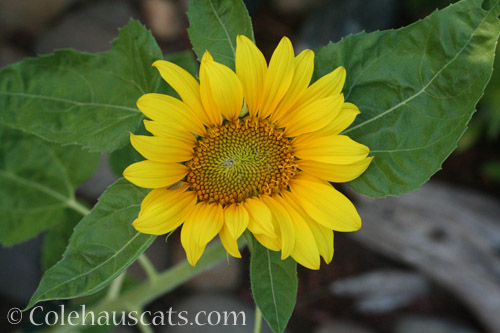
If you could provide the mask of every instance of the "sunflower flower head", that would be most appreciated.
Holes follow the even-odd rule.
[[[149,120],[144,120],[145,127],[153,136],[131,135],[131,145],[146,158],[125,168],[124,177],[138,186],[154,189],[143,199],[140,212],[132,224],[139,232],[158,235],[165,234],[182,225],[181,240],[189,262],[195,266],[209,242],[218,234],[229,255],[241,257],[236,241],[247,228],[262,245],[273,251],[280,251],[283,259],[292,256],[299,264],[312,269],[319,269],[321,256],[327,264],[333,258],[333,231],[353,231],[361,228],[361,220],[352,203],[329,183],[354,180],[364,172],[372,160],[367,147],[339,134],[348,127],[360,112],[355,105],[344,101],[342,90],[346,75],[344,67],[339,67],[310,85],[314,67],[314,53],[308,49],[295,56],[291,42],[284,36],[268,64],[259,49],[246,36],[238,36],[235,58],[235,72],[214,60],[207,50],[202,58],[198,81],[178,65],[162,60],[153,63],[163,78],[178,93],[182,100],[170,96],[152,93],[143,95],[137,102],[138,107]]]

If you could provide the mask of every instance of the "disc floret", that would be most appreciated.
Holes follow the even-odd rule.
[[[194,158],[186,164],[190,170],[187,177],[188,182],[200,201],[216,202],[223,205],[240,202],[247,198],[264,194],[269,195],[275,194],[288,189],[289,180],[293,178],[297,171],[297,166],[290,140],[283,135],[283,130],[278,128],[267,120],[262,120],[248,117],[231,121],[226,121],[220,126],[209,129],[206,136],[200,138],[194,150]]]

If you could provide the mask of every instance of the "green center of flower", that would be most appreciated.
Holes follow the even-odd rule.
[[[297,171],[296,159],[293,154],[290,141],[283,135],[283,131],[276,128],[267,121],[247,117],[231,122],[225,122],[221,126],[209,130],[208,134],[198,140],[198,144],[194,149],[194,158],[186,164],[190,169],[187,179],[200,201],[217,202],[221,204],[240,202],[246,198],[264,194],[272,195],[288,188],[289,180],[293,178]]]

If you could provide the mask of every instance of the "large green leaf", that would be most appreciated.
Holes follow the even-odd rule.
[[[239,0],[198,0],[189,2],[189,8],[187,13],[190,24],[188,31],[193,48],[200,60],[207,49],[215,60],[233,69],[234,69],[234,63],[237,35],[245,35],[251,39],[254,39],[251,21],[243,1]]]
[[[264,317],[274,332],[283,332],[291,316],[296,303],[297,287],[298,283],[297,281],[296,262],[290,257],[285,260],[281,260],[281,253],[270,250],[264,247],[252,237],[252,248],[250,268],[251,287],[254,300],[261,311]]]
[[[118,39],[113,42],[112,50],[103,53],[93,54],[82,53],[72,50],[60,50],[52,54],[24,60],[0,71],[0,121],[8,124],[13,127],[35,134],[48,140],[66,144],[79,144],[93,151],[112,151],[124,145],[128,139],[128,131],[134,131],[142,116],[135,105],[136,101],[143,93],[156,91],[159,77],[151,65],[154,61],[162,58],[161,51],[149,31],[136,21],[132,21],[121,30]]]
[[[61,258],[66,248],[75,227],[81,219],[81,215],[74,211],[70,210],[66,210],[62,221],[50,229],[44,236],[44,240],[42,250],[42,270],[45,271],[58,262]]]
[[[351,127],[343,133],[368,146],[375,157],[370,167],[361,177],[350,183],[356,191],[374,197],[397,195],[416,189],[434,174],[448,155],[455,149],[458,139],[462,136],[491,75],[495,48],[500,30],[500,24],[497,17],[500,11],[499,1],[494,1],[487,11],[482,8],[482,0],[465,0],[430,15],[423,20],[402,29],[350,36],[335,44],[329,44],[317,52],[315,78],[322,76],[340,64],[346,68],[348,77],[344,91],[347,100],[358,105],[362,113]]]
[[[12,245],[26,240],[58,223],[64,223],[64,211],[68,208],[79,212],[81,217],[85,212],[86,208],[77,202],[74,195],[75,189],[78,185],[92,175],[98,165],[100,158],[99,154],[86,152],[77,146],[70,146],[62,147],[58,144],[50,143],[31,135],[0,125],[0,243],[7,245]]]
[[[112,170],[116,175],[121,176],[126,167],[135,162],[143,160],[143,158],[131,145],[129,141],[125,146],[115,151],[110,154],[110,165]],[[165,59],[180,66],[196,77],[198,73],[198,64],[195,60],[191,51],[185,51],[174,54],[167,55]],[[170,95],[180,99],[179,95],[175,91],[175,90],[164,81],[160,79],[160,83],[157,90],[158,93]],[[135,132],[135,134],[150,135],[150,133],[146,131],[142,123],[141,123]]]
[[[154,240],[155,236],[138,233],[131,225],[132,220],[137,216],[142,200],[148,191],[137,187],[122,179],[109,187],[100,198],[96,206],[75,228],[62,259],[45,273],[27,308],[31,307],[38,302],[43,300],[72,298],[87,295],[102,289],[128,267]]]

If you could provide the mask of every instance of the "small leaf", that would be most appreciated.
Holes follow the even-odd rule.
[[[79,144],[93,151],[111,151],[123,146],[128,141],[128,132],[135,130],[141,118],[141,114],[135,105],[136,101],[143,93],[156,91],[159,75],[151,66],[154,61],[162,58],[161,51],[149,31],[136,21],[132,21],[121,30],[118,39],[114,41],[111,51],[95,54],[82,53],[72,50],[60,50],[52,54],[25,60],[0,70],[0,121],[46,139],[64,144]]]
[[[283,332],[290,318],[296,303],[297,287],[298,283],[297,281],[296,262],[290,257],[282,261],[280,252],[272,251],[264,247],[252,237],[252,248],[250,268],[251,288],[256,305],[258,306],[267,322],[274,332]]]
[[[103,288],[128,267],[154,240],[155,236],[138,233],[131,225],[132,220],[137,216],[142,200],[148,191],[137,187],[122,179],[109,187],[100,198],[93,210],[75,228],[62,259],[45,273],[27,308],[31,307],[38,302],[46,300],[74,298],[91,294]]]
[[[189,2],[189,8],[187,14],[189,19],[190,25],[188,32],[193,48],[200,60],[207,49],[215,60],[233,69],[234,69],[234,64],[237,35],[245,35],[251,39],[254,39],[251,21],[243,1],[239,0],[200,0]]]
[[[465,0],[430,15],[423,20],[402,29],[350,36],[335,44],[330,44],[317,52],[315,79],[320,77],[340,65],[346,68],[348,77],[344,90],[346,101],[355,103],[361,111],[354,124],[343,133],[368,146],[375,157],[367,171],[359,178],[350,183],[354,190],[372,197],[381,197],[405,193],[416,189],[430,178],[440,168],[442,163],[456,147],[457,142],[464,132],[491,75],[495,49],[500,30],[498,16],[500,9],[498,0],[486,11],[481,8],[482,0]]]
[[[9,246],[22,242],[59,223],[63,223],[65,219],[65,209],[70,208],[78,211],[81,217],[85,208],[75,201],[74,193],[77,186],[92,175],[100,160],[99,154],[85,152],[79,146],[70,146],[62,147],[57,144],[49,143],[37,137],[11,129],[0,124],[0,189],[0,243]]]

